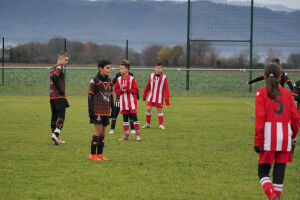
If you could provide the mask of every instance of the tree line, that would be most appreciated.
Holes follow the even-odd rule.
[[[117,45],[107,44],[99,44],[89,41],[85,42],[77,41],[67,41],[66,45],[67,49],[67,52],[71,54],[71,64],[96,64],[101,59],[108,59],[114,64],[119,64],[126,56],[127,52],[132,65],[141,66],[153,66],[156,62],[160,62],[167,67],[184,67],[186,64],[186,47],[182,45],[169,46],[165,46],[158,44],[153,44],[146,47],[139,52],[131,48],[130,47],[126,53],[126,49]],[[5,49],[5,62],[15,63],[44,64],[52,64],[56,61],[58,52],[65,49],[65,44],[63,38],[56,37],[51,39],[46,43],[38,42],[30,42],[13,46],[7,46]],[[190,46],[190,63],[191,67],[220,68],[249,68],[249,50],[239,51],[229,56],[226,56],[214,47],[212,43],[208,42],[192,42]],[[281,52],[270,49],[266,58],[263,59],[258,53],[254,52],[253,57],[253,68],[263,68],[268,59],[272,57],[280,57]],[[300,52],[298,53],[291,53],[283,64],[287,68],[296,68],[300,69]]]

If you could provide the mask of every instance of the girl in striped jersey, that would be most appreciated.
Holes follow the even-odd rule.
[[[122,76],[118,77],[114,88],[116,95],[120,95],[120,112],[123,116],[123,127],[125,134],[125,136],[118,140],[122,141],[125,140],[129,140],[129,115],[130,113],[134,122],[134,126],[136,133],[136,139],[137,141],[141,141],[140,132],[139,122],[137,116],[137,95],[139,90],[135,78],[129,74],[130,66],[130,65],[129,61],[125,60],[123,60],[120,67],[120,72]]]
[[[162,107],[163,109],[164,100],[165,98],[166,105],[169,106],[169,90],[167,81],[167,77],[162,72],[163,68],[161,63],[157,63],[155,67],[155,73],[152,73],[150,76],[144,92],[143,99],[143,101],[146,101],[146,98],[149,91],[149,93],[147,102],[146,123],[143,127],[144,128],[150,128],[151,115],[151,111],[153,106],[157,108],[158,110],[159,128],[164,129],[165,129],[165,126],[163,126],[163,114]]]
[[[266,87],[257,90],[255,102],[255,137],[254,148],[257,153],[259,153],[259,157],[258,174],[263,190],[270,200],[276,200],[280,199],[283,185],[286,163],[292,162],[292,142],[295,138],[298,132],[300,116],[293,101],[292,95],[290,92],[279,85],[280,77],[280,66],[274,63],[266,66],[264,74],[266,78]],[[273,184],[269,176],[270,169],[274,162],[273,175]]]

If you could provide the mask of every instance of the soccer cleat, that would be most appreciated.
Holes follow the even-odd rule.
[[[101,161],[101,159],[95,154],[90,154],[88,158],[90,160],[97,161]]]
[[[64,144],[67,143],[59,138],[58,139],[58,143],[60,144]]]
[[[123,137],[118,140],[120,141],[129,140],[129,136],[123,136]]]
[[[109,134],[114,134],[114,129],[110,129]]]
[[[58,137],[54,134],[56,133],[52,133],[51,139],[53,142],[53,144],[58,145],[60,144],[59,141]]]
[[[150,124],[146,124],[141,128],[145,129],[146,128],[150,128]]]
[[[164,130],[165,128],[165,126],[161,125],[159,125],[159,128]]]
[[[102,161],[109,161],[109,159],[107,158],[105,158],[103,154],[100,154],[96,156]]]
[[[136,134],[136,131],[135,130],[131,130],[131,134]]]
[[[142,141],[141,137],[139,135],[137,136],[136,137],[136,141]]]

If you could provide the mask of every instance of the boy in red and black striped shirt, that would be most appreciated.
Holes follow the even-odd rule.
[[[66,98],[65,85],[65,77],[63,67],[68,63],[70,56],[68,53],[64,52],[60,52],[58,56],[58,60],[56,65],[51,69],[50,76],[50,104],[52,113],[51,122],[51,128],[52,134],[51,138],[53,142],[56,145],[62,144],[66,143],[58,137],[63,127],[65,116],[66,108],[70,106],[69,105],[68,102]]]

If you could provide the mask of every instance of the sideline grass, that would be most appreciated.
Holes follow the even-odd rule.
[[[52,146],[50,139],[50,112],[49,101],[47,97],[16,97],[10,97],[0,96],[0,157],[1,161],[0,182],[0,199],[111,199],[115,200],[122,199],[208,199],[212,200],[223,199],[253,200],[266,199],[260,186],[257,176],[257,155],[253,150],[254,121],[250,118],[254,115],[253,98],[201,98],[191,97],[171,98],[171,106],[164,109],[166,130],[158,130],[157,112],[153,109],[151,129],[142,130],[142,143],[134,140],[119,142],[118,138],[122,137],[121,115],[117,122],[117,129],[114,135],[107,134],[105,141],[107,146],[104,150],[105,155],[110,158],[111,162],[94,162],[87,160],[90,148],[90,141],[94,127],[89,124],[87,110],[87,97],[70,97],[69,101],[71,106],[67,111],[62,137],[67,143],[62,146]],[[300,198],[300,149],[298,146],[293,163],[287,166],[282,199],[296,200]],[[139,100],[139,119],[142,126],[145,122],[145,103]]]

